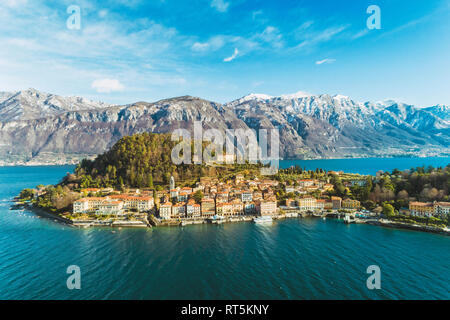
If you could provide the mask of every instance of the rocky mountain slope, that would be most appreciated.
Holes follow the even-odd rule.
[[[412,106],[391,101],[376,103],[358,103],[342,95],[331,96],[326,94],[313,96],[301,92],[293,95],[277,97],[253,94],[226,104],[230,108],[250,127],[256,129],[262,127],[278,127],[280,131],[282,153],[286,158],[345,157],[353,157],[437,154],[448,154],[450,143],[450,122],[426,109],[419,109]]]
[[[105,151],[123,136],[144,132],[171,132],[176,128],[186,128],[192,131],[194,121],[203,121],[203,128],[232,129],[278,128],[280,132],[280,155],[285,158],[327,158],[414,155],[450,155],[450,126],[448,106],[438,106],[422,109],[393,101],[359,103],[340,95],[310,95],[302,92],[276,97],[258,94],[249,95],[223,105],[217,103],[188,96],[162,100],[154,103],[140,102],[123,106],[108,105],[76,97],[64,98],[31,89],[15,93],[0,93],[0,164],[13,164],[71,163]]]
[[[46,117],[58,115],[69,111],[92,110],[96,110],[111,107],[111,105],[100,102],[96,102],[80,97],[63,97],[51,94],[40,92],[34,89],[25,90],[13,93],[4,92],[0,94],[0,122],[7,122],[12,121],[38,119]]]
[[[61,112],[51,116],[29,119],[25,116],[18,120],[0,121],[0,158],[5,163],[70,163],[77,162],[81,158],[93,156],[108,149],[121,137],[138,133],[147,132],[168,133],[177,128],[185,128],[192,131],[194,121],[202,121],[204,129],[213,128],[223,130],[230,128],[247,128],[244,122],[238,119],[232,111],[218,104],[197,98],[187,96],[150,103],[142,102],[124,106],[114,106],[89,110],[77,110]],[[36,113],[42,113],[39,109]]]

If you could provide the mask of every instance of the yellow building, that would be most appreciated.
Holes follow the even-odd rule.
[[[412,216],[424,216],[431,217],[434,213],[434,207],[433,203],[429,202],[418,202],[414,201],[409,203],[409,208]]]
[[[361,206],[359,201],[357,200],[348,199],[344,199],[342,202],[342,208],[347,209],[357,209]]]
[[[232,216],[233,214],[233,205],[230,203],[226,203],[217,203],[216,206],[216,214],[222,216]]]
[[[202,199],[201,204],[201,215],[205,217],[211,217],[215,215],[215,203],[214,199]]]

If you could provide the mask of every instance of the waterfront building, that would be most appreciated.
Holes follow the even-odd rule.
[[[201,215],[201,205],[196,203],[192,206],[194,207],[193,216],[194,217],[200,217]]]
[[[317,199],[316,202],[316,206],[318,210],[325,210],[326,202],[328,202],[324,199]]]
[[[233,207],[231,203],[227,203],[225,202],[223,203],[216,203],[216,214],[222,216],[232,216],[233,214]]]
[[[242,215],[244,212],[243,202],[239,199],[234,199],[236,200],[231,201],[232,207],[233,215]]]
[[[256,207],[254,202],[248,202],[244,203],[244,213],[247,215],[255,214],[256,212]]]
[[[171,218],[184,218],[185,216],[185,203],[177,203],[172,206],[172,213]]]
[[[122,215],[124,212],[123,207],[124,203],[122,201],[118,201],[106,200],[100,203],[97,208],[96,213],[98,215]]]
[[[357,209],[361,207],[360,202],[358,200],[354,200],[347,198],[342,201],[342,208],[347,209]]]
[[[201,215],[205,217],[211,217],[215,215],[215,204],[214,199],[207,199],[203,198],[201,204]]]
[[[121,201],[124,203],[123,208],[127,210],[136,210],[139,212],[148,211],[154,208],[154,201],[153,197],[147,196],[139,196],[119,195],[113,195],[109,198]]]
[[[160,218],[165,219],[170,219],[172,214],[172,204],[171,202],[167,202],[160,205],[160,207],[159,214]]]
[[[195,200],[190,198],[186,204],[186,217],[188,218],[192,218],[194,215],[194,210]]]
[[[435,209],[433,203],[429,202],[423,202],[413,201],[409,203],[409,208],[412,216],[422,216],[430,217],[434,215]]]
[[[269,216],[277,214],[277,205],[276,201],[261,200],[257,202],[256,203],[256,207],[257,213],[261,216]]]
[[[341,209],[342,199],[342,198],[334,196],[331,197],[332,205],[332,209],[337,210]]]
[[[73,203],[73,213],[77,214],[80,213],[94,213],[102,203],[102,202],[107,200],[109,198],[93,197],[89,197],[87,198],[83,198],[78,200]]]
[[[445,217],[449,216],[450,214],[450,202],[434,202],[434,213],[436,216]]]
[[[324,210],[332,210],[333,208],[333,204],[331,200],[329,199],[327,199],[324,204]]]
[[[73,213],[76,214],[80,213],[84,213],[88,211],[88,200],[84,199],[79,199],[73,203]]]
[[[303,197],[305,198],[300,198],[298,201],[298,205],[301,211],[302,210],[311,210],[309,211],[316,210],[317,208],[317,199],[313,197]]]

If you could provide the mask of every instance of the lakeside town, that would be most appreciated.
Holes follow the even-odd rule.
[[[217,178],[203,177],[192,187],[177,186],[174,177],[170,176],[170,184],[167,189],[129,188],[118,190],[111,188],[84,188],[80,190],[80,198],[72,203],[72,212],[66,212],[60,215],[61,221],[80,227],[100,226],[145,227],[196,224],[209,223],[218,224],[226,222],[253,221],[257,223],[267,223],[277,219],[300,217],[342,218],[345,223],[365,223],[393,225],[385,219],[388,213],[378,207],[374,210],[368,210],[357,200],[346,197],[332,196],[335,187],[330,181],[330,176],[341,176],[345,173],[331,171],[321,179],[298,179],[293,182],[281,182],[277,180],[246,177],[242,174],[237,174],[232,178],[222,181]],[[430,202],[410,201],[409,206],[400,209],[397,216],[419,219],[435,219],[448,220],[450,211],[450,202],[436,201]],[[364,176],[347,175],[343,183],[346,188],[366,186],[367,181]],[[33,196],[38,197],[45,191],[36,189]],[[276,197],[283,191],[281,197]],[[402,227],[397,222],[396,227]],[[447,228],[442,229],[447,232]]]
[[[207,164],[187,164],[175,165],[171,160],[170,155],[176,144],[169,135],[142,133],[120,139],[110,150],[93,160],[86,159],[80,162],[73,173],[68,173],[58,184],[46,186],[40,185],[33,189],[24,189],[16,199],[16,205],[77,227],[104,226],[144,227],[248,221],[259,223],[269,223],[274,220],[299,217],[340,218],[347,223],[363,223],[436,232],[449,233],[450,217],[450,165],[443,167],[419,167],[389,172],[378,171],[375,175],[363,175],[339,171],[327,171],[320,168],[308,170],[297,165],[286,168],[280,168],[268,175],[262,174],[264,168],[261,163]]]

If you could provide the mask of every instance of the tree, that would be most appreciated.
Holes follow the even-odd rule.
[[[397,198],[400,199],[405,200],[406,198],[407,200],[409,196],[407,191],[405,190],[400,191],[397,195]]]
[[[147,182],[147,186],[151,188],[152,186],[153,188],[153,177],[151,173],[149,175],[148,173]]]
[[[203,192],[200,190],[199,190],[195,192],[193,196],[194,200],[198,203],[202,203],[201,202],[203,198]]]
[[[382,213],[387,217],[390,217],[394,215],[394,207],[390,204],[388,203],[384,203],[383,205],[383,209]]]
[[[34,190],[30,189],[25,189],[21,191],[19,197],[23,200],[29,200],[33,198],[34,196]]]

